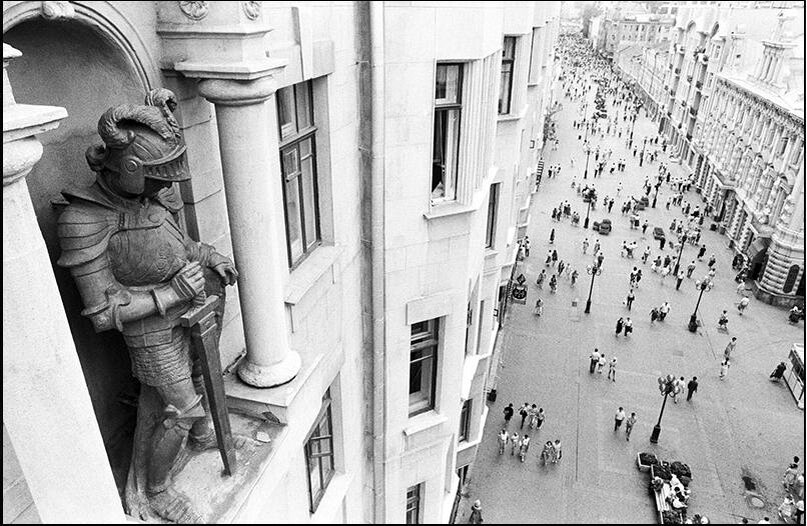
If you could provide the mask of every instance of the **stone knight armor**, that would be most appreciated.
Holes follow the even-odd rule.
[[[62,252],[57,264],[70,269],[85,305],[82,314],[90,319],[96,331],[120,330],[129,351],[134,376],[159,395],[159,416],[144,418],[143,407],[139,408],[135,447],[129,479],[126,504],[131,513],[147,519],[151,510],[171,521],[194,521],[193,511],[183,504],[184,497],[170,491],[171,471],[187,434],[198,447],[213,445],[213,430],[203,402],[204,390],[189,341],[188,329],[180,324],[180,317],[192,307],[196,298],[212,294],[223,297],[225,285],[234,284],[237,274],[230,260],[208,245],[192,240],[180,225],[179,217],[183,204],[172,183],[189,179],[184,139],[172,112],[176,104],[172,92],[159,88],[148,93],[145,105],[121,105],[107,110],[99,120],[98,131],[105,144],[87,149],[87,161],[98,177],[91,187],[66,190],[62,193],[70,203],[59,218],[58,231]]]

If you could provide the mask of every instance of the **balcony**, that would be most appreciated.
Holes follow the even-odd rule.
[[[687,75],[687,82],[691,83],[693,79],[693,76],[691,75]]]
[[[703,86],[703,82],[699,80],[697,82],[696,80],[695,86],[697,90],[701,90]]]
[[[676,67],[674,71],[675,75],[680,75],[681,71],[681,69]]]
[[[686,139],[690,141],[692,140],[692,135],[691,133],[687,133],[686,135]]]
[[[694,118],[697,114],[697,110],[694,106],[689,108],[689,112]]]

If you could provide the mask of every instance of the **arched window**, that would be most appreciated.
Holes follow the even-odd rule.
[[[789,270],[788,274],[785,280],[783,287],[783,293],[789,293],[792,291],[800,271],[799,265],[792,265]]]

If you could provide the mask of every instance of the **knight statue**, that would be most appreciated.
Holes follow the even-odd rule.
[[[58,221],[58,235],[62,252],[57,264],[71,270],[85,307],[81,314],[90,320],[96,331],[119,330],[130,353],[132,373],[142,383],[133,451],[124,498],[127,513],[141,519],[154,518],[154,514],[173,522],[196,522],[200,519],[185,496],[171,487],[172,478],[188,449],[208,449],[217,444],[198,353],[192,346],[189,328],[180,321],[203,298],[217,295],[215,341],[220,335],[225,286],[235,284],[238,274],[231,260],[215,251],[212,246],[192,240],[179,223],[183,204],[173,184],[190,179],[183,135],[173,114],[177,102],[172,91],[156,88],[147,94],[144,105],[123,104],[109,109],[99,119],[98,132],[104,144],[88,148],[86,158],[97,179],[91,186],[62,191],[68,203]]]

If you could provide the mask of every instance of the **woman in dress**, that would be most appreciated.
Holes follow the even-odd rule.
[[[618,336],[621,334],[624,325],[624,321],[622,317],[621,317],[616,321],[616,326],[615,335]]]
[[[550,284],[550,292],[554,294],[555,292],[556,294],[557,284],[557,279],[555,275],[553,274],[550,279],[549,286]]]

